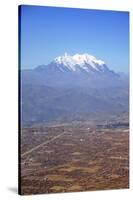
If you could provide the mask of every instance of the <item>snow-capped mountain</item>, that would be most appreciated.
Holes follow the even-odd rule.
[[[66,53],[62,56],[57,57],[47,65],[41,65],[31,70],[22,70],[22,82],[35,85],[35,84],[40,85],[45,85],[63,87],[73,87],[77,86],[86,87],[103,87],[120,85],[122,84],[120,75],[117,73],[109,69],[105,63],[105,62],[91,55],[87,54],[80,54],[70,55]]]
[[[27,125],[28,124],[40,123],[53,121],[60,120],[58,121],[84,120],[101,119],[102,117],[106,119],[110,117],[124,116],[128,116],[128,77],[124,76],[113,71],[108,68],[104,61],[97,59],[93,56],[86,54],[82,54],[70,55],[66,54],[56,58],[51,62],[47,65],[39,66],[33,69],[25,70],[21,70],[21,81],[22,113],[22,123]]]
[[[38,69],[59,71],[61,72],[65,72],[82,73],[80,72],[87,73],[98,73],[102,74],[109,73],[114,73],[113,71],[108,68],[104,61],[98,59],[91,55],[87,54],[80,54],[70,55],[66,53],[62,56],[56,57],[52,62],[47,65],[42,65],[36,68],[38,68]]]
[[[63,65],[71,71],[78,71],[80,69],[85,71],[88,72],[90,71],[90,67],[92,70],[100,71],[103,71],[107,69],[107,68],[104,61],[96,59],[94,56],[87,54],[76,54],[72,56],[66,53],[65,52],[64,56],[60,56],[54,59],[54,63],[56,63],[58,65]]]

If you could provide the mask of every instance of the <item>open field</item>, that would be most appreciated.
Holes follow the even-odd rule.
[[[51,193],[62,192],[85,191],[95,190],[129,188],[129,160],[128,156],[129,140],[129,131],[127,127],[107,128],[102,128],[81,123],[74,125],[69,124],[67,125],[56,125],[52,127],[24,128],[21,131],[21,185],[22,183],[21,192],[23,194]]]

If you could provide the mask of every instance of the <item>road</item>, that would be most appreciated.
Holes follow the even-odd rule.
[[[21,158],[25,157],[24,156],[29,154],[43,146],[51,142],[64,135],[66,133],[64,132],[60,134],[47,141],[44,142],[29,150],[22,154],[21,153]]]

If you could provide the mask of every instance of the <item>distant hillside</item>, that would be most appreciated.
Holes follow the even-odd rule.
[[[25,125],[35,123],[40,123],[54,121],[91,120],[101,118],[105,119],[111,116],[116,117],[122,115],[128,116],[128,77],[120,74],[118,74],[108,68],[104,62],[100,60],[98,60],[94,57],[87,54],[70,56],[66,54],[64,56],[56,58],[50,64],[46,65],[39,66],[32,70],[21,70],[21,94],[22,100],[21,104],[22,112],[22,124]]]

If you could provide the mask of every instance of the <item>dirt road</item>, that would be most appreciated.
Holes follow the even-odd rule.
[[[51,142],[64,135],[66,133],[64,132],[60,134],[47,141],[44,142],[29,150],[22,154],[21,153],[21,158],[25,157],[24,156],[29,154],[43,146]]]

